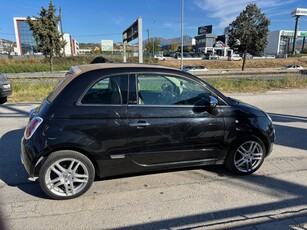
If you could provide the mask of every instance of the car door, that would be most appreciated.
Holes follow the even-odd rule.
[[[136,164],[144,166],[166,165],[212,161],[216,161],[221,151],[224,138],[224,122],[222,110],[219,105],[212,111],[206,110],[203,105],[198,106],[200,102],[208,100],[210,96],[216,96],[203,85],[196,81],[183,76],[176,76],[168,74],[141,74],[135,74],[135,79],[136,103],[128,104],[128,125],[127,129],[130,157]]]
[[[93,154],[97,154],[97,159],[104,159],[104,156],[112,158],[128,152],[127,141],[127,106],[128,84],[128,74],[124,74],[120,75],[115,75],[99,78],[101,79],[95,81],[87,90],[80,100],[76,111],[71,111],[72,117],[78,121],[76,130],[81,133],[84,138],[84,141],[89,142],[89,151]]]

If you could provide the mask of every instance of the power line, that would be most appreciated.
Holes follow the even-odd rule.
[[[1,33],[0,31],[0,34],[7,35],[14,35],[15,36],[17,34],[13,33],[15,34],[9,33]]]
[[[96,37],[107,36],[118,35],[122,35],[122,33],[114,33],[110,34],[103,34],[89,35],[71,35],[74,37]]]

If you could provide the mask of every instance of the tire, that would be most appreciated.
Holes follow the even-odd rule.
[[[7,97],[3,97],[1,98],[0,99],[0,104],[5,104],[3,103],[7,102]]]
[[[93,182],[95,174],[95,170],[93,165],[91,161],[84,155],[78,152],[69,150],[64,150],[51,153],[43,164],[39,172],[39,182],[42,189],[49,197],[55,199],[60,200],[71,199],[80,196],[86,192],[91,186]]]
[[[225,165],[227,169],[233,173],[240,175],[248,175],[253,173],[259,169],[263,162],[266,155],[266,149],[262,141],[258,137],[254,136],[249,136],[241,139],[230,151],[225,161]]]

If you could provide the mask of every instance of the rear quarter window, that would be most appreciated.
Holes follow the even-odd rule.
[[[55,88],[48,96],[47,99],[51,104],[53,101],[67,85],[74,79],[74,75],[69,72],[65,75],[65,76]]]

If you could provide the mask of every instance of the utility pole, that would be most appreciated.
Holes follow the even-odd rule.
[[[296,19],[295,28],[293,40],[292,53],[294,55],[295,55],[295,51],[296,53],[295,48],[297,35],[298,31],[299,21],[300,16],[298,15],[297,14]]]
[[[61,7],[59,7],[59,11],[60,25],[60,31],[63,35],[63,31],[62,18],[62,12]]]
[[[181,69],[183,69],[183,41],[184,25],[184,0],[182,0],[181,7]]]
[[[60,6],[59,9],[59,13],[60,27],[60,32],[63,36],[63,32],[62,17],[62,11]],[[71,45],[71,54],[73,55],[74,52]],[[64,57],[66,57],[65,48],[63,50]],[[69,40],[70,44],[71,44],[71,37]]]
[[[147,29],[147,46],[149,49],[148,52],[148,57],[150,57],[150,47],[149,47],[150,41],[149,33],[149,29]]]

